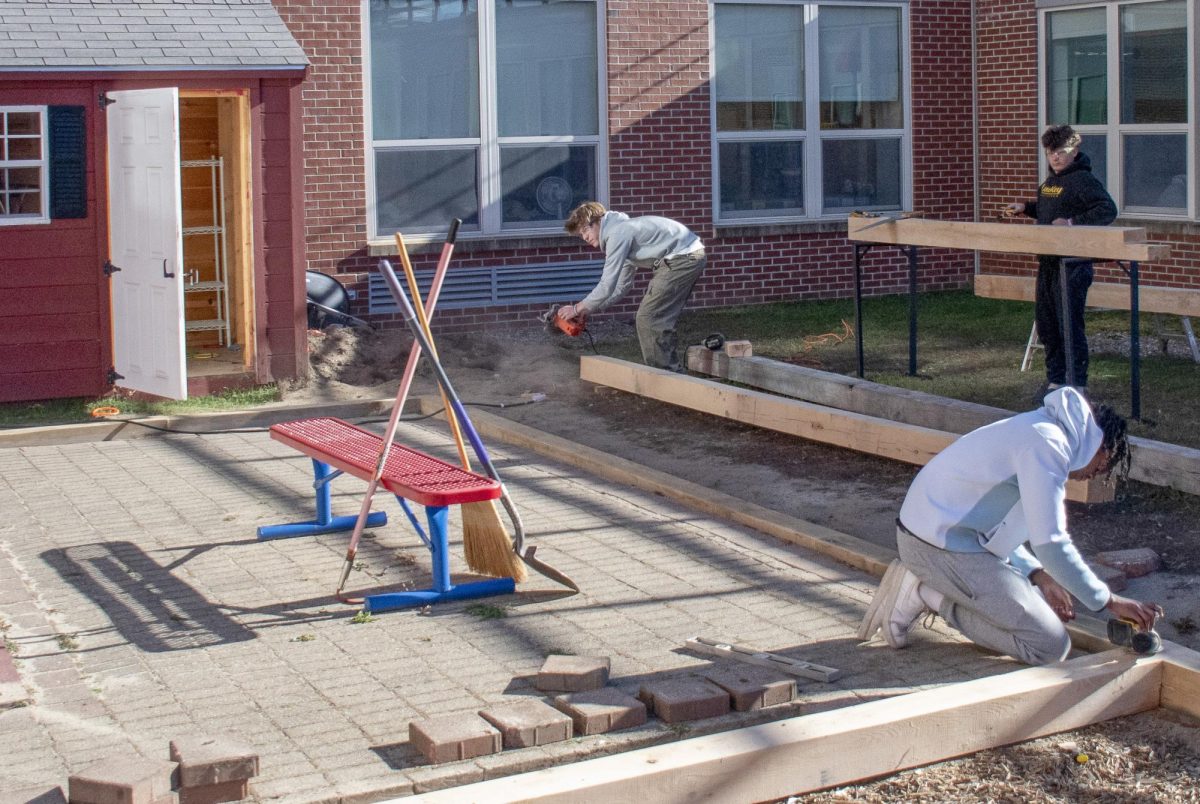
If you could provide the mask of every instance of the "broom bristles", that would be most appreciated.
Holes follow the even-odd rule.
[[[461,504],[465,560],[469,568],[478,573],[496,577],[512,577],[516,583],[527,581],[527,568],[514,551],[512,539],[508,533],[493,500]]]

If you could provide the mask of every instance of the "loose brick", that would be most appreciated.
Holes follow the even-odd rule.
[[[604,687],[600,689],[571,693],[558,696],[553,699],[552,705],[572,718],[575,734],[590,735],[636,727],[645,723],[647,714],[645,703],[614,688]]]
[[[1128,582],[1126,574],[1120,570],[1100,564],[1089,564],[1090,567],[1101,580],[1106,583],[1110,590],[1115,593],[1121,592],[1128,586]]]
[[[570,717],[540,699],[527,698],[520,700],[502,703],[480,711],[479,715],[501,731],[504,748],[519,748],[536,746],[568,739],[573,735],[573,723]]]
[[[727,692],[732,700],[733,708],[738,711],[748,711],[790,702],[796,697],[796,683],[794,679],[783,675],[768,668],[741,664],[737,665],[718,665],[704,672],[704,677]]]
[[[67,800],[60,786],[49,787],[43,786],[28,787],[4,791],[0,791],[0,804],[66,804]]]
[[[414,746],[431,762],[435,764],[497,753],[502,749],[502,735],[498,730],[477,715],[468,712],[409,722],[409,737]]]
[[[249,779],[237,779],[211,784],[200,785],[189,787],[181,787],[178,792],[178,804],[217,804],[221,802],[237,802],[249,797]]]
[[[1095,556],[1097,562],[1121,571],[1129,578],[1140,577],[1161,569],[1161,559],[1155,551],[1149,548],[1134,548],[1131,549],[1101,552]]]
[[[161,760],[154,760],[131,754],[121,754],[108,757],[69,777],[68,782],[68,796],[72,804],[154,804],[177,787],[178,775],[178,763]]]
[[[697,678],[665,679],[645,684],[639,692],[639,699],[646,703],[656,716],[665,722],[672,723],[696,720],[727,714],[730,710],[730,697],[728,692],[708,681]]]
[[[169,759],[179,763],[180,785],[185,788],[233,781],[248,780],[259,773],[259,756],[253,749],[239,742],[222,737],[195,736],[171,741],[169,745]]]
[[[566,655],[550,655],[545,661],[538,673],[535,685],[540,691],[571,692],[599,689],[607,684],[612,661],[607,657],[572,656]]]

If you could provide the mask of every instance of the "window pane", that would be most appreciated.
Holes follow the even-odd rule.
[[[1186,152],[1186,135],[1133,134],[1123,136],[1123,161],[1124,195],[1122,208],[1141,207],[1186,212],[1187,201]]]
[[[722,142],[719,147],[720,212],[722,218],[737,218],[802,215],[804,211],[803,198],[803,142]]]
[[[478,137],[478,41],[476,0],[450,3],[436,0],[370,0],[370,11],[373,135],[375,139],[412,139]]]
[[[40,137],[30,138],[25,138],[8,138],[8,151],[7,158],[11,160],[41,160],[41,141]]]
[[[900,35],[900,12],[897,8],[820,6],[818,19],[820,50],[821,129],[864,128],[900,128],[904,125],[901,92]]]
[[[36,112],[8,112],[7,116],[7,128],[6,132],[9,136],[18,135],[32,135],[37,136],[41,134],[40,128],[40,114]]]
[[[1187,54],[1186,7],[1181,0],[1169,2],[1125,5],[1121,7],[1121,123],[1183,123],[1187,121]]]
[[[856,139],[852,140],[827,140],[822,143],[824,213],[842,212],[860,209],[898,209],[900,205],[901,179],[900,139]]]
[[[732,5],[720,4],[715,7],[715,93],[718,130],[727,131],[799,129],[804,127],[803,94],[804,90],[803,11],[802,7]]]
[[[416,227],[431,228],[447,226],[453,218],[460,218],[469,226],[478,226],[477,150],[472,148],[437,150],[407,150],[377,151],[376,159],[377,228],[380,232]]]
[[[1101,124],[1107,121],[1107,93],[1105,8],[1093,8],[1047,14],[1047,119],[1054,124]]]
[[[1106,188],[1108,184],[1107,171],[1107,135],[1089,133],[1082,136],[1081,153],[1086,154],[1091,162],[1091,172]]]
[[[582,201],[596,197],[595,174],[595,146],[537,146],[503,147],[501,151],[501,182],[503,190],[503,221],[517,228],[564,221],[572,208]]]
[[[539,0],[521,0],[502,2],[498,0],[496,8],[498,111],[500,136],[557,135],[594,135],[599,133],[598,112],[596,12],[594,2],[559,2],[547,4]]]

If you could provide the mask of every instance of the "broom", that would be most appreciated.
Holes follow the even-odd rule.
[[[334,595],[341,602],[353,605],[361,604],[361,599],[344,595],[343,590],[355,562],[357,550],[376,489],[380,484],[382,476],[415,373],[421,351],[420,344],[414,340],[397,393],[390,418],[382,440],[382,447],[366,494],[363,499],[347,551],[342,573]],[[451,223],[435,273],[429,296],[427,315],[432,314],[442,285],[461,220],[456,218]]]
[[[519,558],[493,500],[479,501],[460,505],[463,529],[464,557],[469,568],[478,573],[498,577],[510,577],[518,583],[528,580],[525,565]],[[397,232],[395,238],[402,267],[406,277],[419,325],[429,344],[430,357],[436,361],[438,356],[408,253],[401,233]],[[463,468],[470,471],[471,467],[458,421],[444,390],[439,386],[445,412]]]

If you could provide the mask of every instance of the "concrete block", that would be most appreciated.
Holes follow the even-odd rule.
[[[655,715],[665,722],[672,723],[703,719],[727,714],[730,710],[730,695],[722,688],[706,680],[697,678],[681,678],[655,681],[643,685],[638,696],[652,711]]]
[[[73,804],[155,804],[178,786],[178,765],[174,762],[150,759],[132,754],[119,754],[108,757],[69,777],[68,782],[68,799]]]
[[[49,787],[41,784],[41,786],[28,787],[0,791],[0,804],[66,804],[67,800],[60,786]]]
[[[1149,548],[1135,548],[1122,550],[1102,552],[1096,555],[1095,560],[1104,565],[1121,571],[1129,578],[1140,577],[1161,569],[1161,559],[1155,551]]]
[[[241,801],[249,797],[249,779],[236,779],[210,784],[206,784],[188,787],[181,787],[178,791],[178,804],[217,804],[221,802],[234,802]]]
[[[729,695],[735,711],[748,711],[790,702],[796,697],[796,679],[781,674],[768,668],[742,664],[730,665],[717,665],[701,674],[707,679],[721,688]]]
[[[1089,563],[1090,567],[1101,580],[1106,583],[1111,591],[1115,593],[1119,593],[1127,588],[1128,584],[1128,580],[1126,574],[1120,570],[1100,564],[1094,563]]]
[[[470,713],[461,713],[409,722],[409,740],[430,762],[435,764],[497,753],[502,749],[502,735],[497,729],[477,715]]]
[[[599,689],[566,694],[555,697],[552,702],[555,707],[571,717],[576,735],[591,735],[635,727],[645,723],[647,714],[645,703],[612,687],[604,687]]]
[[[222,737],[195,736],[169,741],[169,756],[171,760],[179,763],[180,784],[183,788],[249,779],[257,775],[259,771],[259,756],[254,749],[237,741]]]
[[[480,711],[479,715],[500,730],[504,748],[520,748],[536,746],[568,739],[573,735],[573,723],[570,717],[540,699],[527,698],[519,700],[497,704]]]
[[[607,684],[611,666],[610,657],[571,656],[567,655],[549,655],[545,661],[536,678],[535,685],[540,691],[571,692],[599,689]]]

